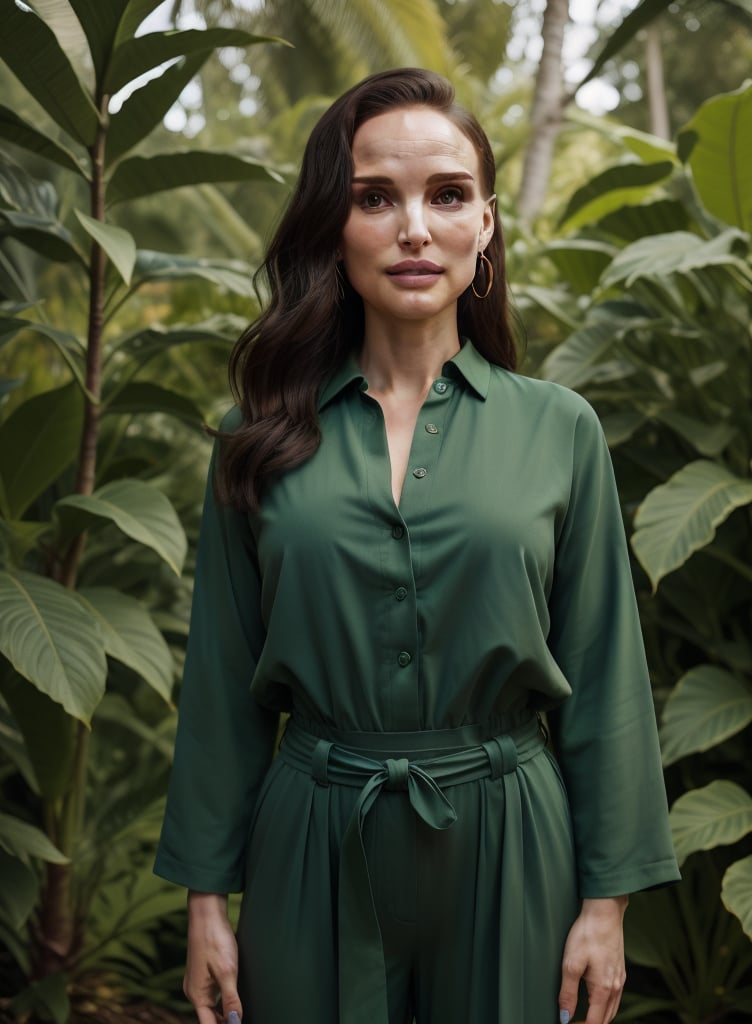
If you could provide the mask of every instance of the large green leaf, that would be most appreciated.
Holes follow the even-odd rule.
[[[641,131],[625,125],[617,125],[613,132],[613,136],[624,146],[638,157],[643,163],[650,164],[668,160],[677,165],[679,161],[674,144],[657,136]]]
[[[99,628],[96,621],[81,605],[72,593],[53,581],[26,572],[10,573],[0,571],[0,651],[20,674],[53,700],[62,705],[69,714],[88,724],[92,714],[104,691],[106,676],[106,659]]]
[[[89,146],[94,143],[99,125],[99,118],[93,101],[80,82],[67,56],[58,42],[51,28],[35,13],[20,9],[13,0],[0,0],[0,18],[3,28],[0,38],[0,59],[4,60],[25,87],[60,126],[82,145]]]
[[[206,50],[183,59],[132,93],[119,110],[111,117],[106,143],[106,163],[109,167],[126,152],[143,140],[163,119],[184,88],[198,72],[212,51]]]
[[[128,0],[107,0],[103,4],[102,0],[68,0],[86,35],[95,70],[97,81],[101,82],[112,50],[121,18],[128,5]]]
[[[721,892],[721,898],[727,909],[738,917],[747,936],[752,940],[752,856],[747,856],[731,865],[726,871],[723,878]]]
[[[103,413],[126,414],[158,412],[174,416],[197,428],[201,429],[204,422],[204,417],[201,411],[192,400],[185,396],[148,381],[131,381],[119,390],[110,398],[106,398],[103,404]]]
[[[87,173],[73,152],[21,118],[12,110],[0,104],[0,137],[18,146],[34,153],[80,175],[86,177]]]
[[[28,864],[31,857],[35,857],[53,863],[67,863],[68,859],[58,850],[41,830],[13,816],[0,812],[0,847],[13,856],[18,857],[23,863]]]
[[[3,514],[10,520],[19,519],[37,497],[58,478],[74,459],[79,447],[83,422],[83,400],[79,388],[72,383],[61,388],[34,396],[18,407],[0,427],[0,478],[3,484],[6,507]]]
[[[688,754],[706,750],[738,732],[752,722],[752,687],[741,679],[718,667],[707,664],[695,667],[685,674],[672,691],[664,707],[661,730],[661,745],[664,765],[671,764]]]
[[[169,499],[155,486],[139,480],[123,479],[106,484],[91,495],[71,495],[57,502],[55,509],[64,533],[71,535],[106,521],[112,522],[128,536],[155,551],[176,574],[180,575],[187,548],[185,532]]]
[[[612,167],[596,176],[574,193],[565,210],[560,223],[563,228],[570,229],[593,222],[627,204],[638,204],[655,193],[657,185],[667,180],[674,171],[674,163],[664,160],[655,164],[627,163]]]
[[[670,812],[670,818],[675,850],[680,863],[692,853],[734,843],[752,831],[752,798],[741,786],[726,780],[716,780],[701,788],[689,791],[675,801]]]
[[[96,220],[76,210],[75,214],[86,231],[102,248],[127,286],[130,284],[136,261],[136,244],[131,234],[122,228]]]
[[[250,298],[255,296],[250,268],[241,261],[181,256],[147,250],[138,250],[136,267],[136,278],[140,284],[146,282],[175,280],[196,277],[206,280],[236,294]]]
[[[685,415],[673,409],[667,409],[656,414],[656,418],[670,427],[693,446],[699,454],[709,457],[718,456],[737,434],[739,430],[736,426],[725,421],[714,423],[708,423]]]
[[[105,90],[111,95],[139,76],[168,61],[202,51],[211,51],[219,47],[231,46],[241,48],[263,42],[285,42],[276,37],[255,35],[239,29],[221,28],[211,28],[204,30],[170,30],[150,33],[123,41],[113,53],[104,83]]]
[[[80,588],[78,593],[88,610],[99,621],[106,653],[135,671],[169,703],[171,694],[174,670],[172,655],[161,633],[155,625],[148,611],[141,602],[112,588],[104,587]]]
[[[545,249],[545,253],[577,294],[589,293],[594,290],[603,272],[619,250],[616,247],[597,240],[573,238],[549,243]]]
[[[37,321],[26,321],[25,329],[41,335],[51,341],[68,365],[82,394],[88,396],[90,401],[97,401],[88,391],[85,384],[85,350],[79,339],[73,335],[44,323]]]
[[[618,332],[623,325],[612,320],[604,319],[586,325],[577,330],[551,352],[541,368],[541,376],[570,388],[578,388],[589,382],[623,379],[634,372],[634,368],[625,361],[613,358]]]
[[[638,508],[635,518],[635,531],[631,538],[632,549],[651,580],[654,591],[663,577],[678,568],[695,552],[711,542],[719,525],[737,508],[752,503],[752,481],[737,477],[722,466],[706,460],[698,460],[684,466],[665,483],[653,489]]]
[[[640,239],[623,249],[614,259],[601,280],[602,288],[610,288],[618,283],[629,289],[641,278],[682,274],[712,266],[733,266],[743,274],[750,274],[742,255],[737,255],[749,245],[746,238],[737,228],[730,228],[711,240],[705,241],[691,232],[677,231]]]
[[[691,167],[694,183],[704,204],[711,213],[726,223],[735,225],[748,232],[752,231],[752,93],[752,83],[748,83],[734,92],[713,98],[704,103],[679,135],[679,154]]]
[[[226,152],[193,150],[195,151],[158,154],[149,157],[135,156],[125,159],[117,166],[110,180],[107,195],[108,203],[115,203],[154,194],[161,191],[211,182],[250,181],[283,181],[280,175],[272,169],[253,159]]]
[[[40,254],[54,261],[65,262],[76,261],[83,265],[85,260],[75,244],[69,231],[56,220],[29,213],[7,210],[0,210],[0,237],[10,235]]]
[[[163,354],[173,346],[194,343],[209,343],[225,345],[232,345],[247,326],[247,320],[234,314],[216,314],[206,320],[188,325],[176,325],[169,327],[156,326],[130,333],[119,340],[117,347],[119,352],[126,354],[142,366],[154,358]],[[160,271],[156,270],[154,277],[149,277],[149,270],[144,266],[142,271],[145,279],[158,280]],[[231,275],[243,276],[232,270]],[[170,262],[168,269],[175,269]]]

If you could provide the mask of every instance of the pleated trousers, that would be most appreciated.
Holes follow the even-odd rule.
[[[509,717],[475,726],[410,733],[339,733],[315,722],[292,719],[260,794],[250,836],[245,889],[238,929],[240,992],[247,1024],[556,1024],[563,944],[578,910],[575,861],[569,807],[558,767],[546,748],[537,719]]]

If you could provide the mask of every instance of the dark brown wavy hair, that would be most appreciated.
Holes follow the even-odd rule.
[[[323,382],[343,360],[349,350],[362,344],[364,317],[362,299],[337,272],[337,249],[351,209],[352,142],[361,123],[397,107],[423,105],[442,112],[470,140],[478,153],[482,185],[486,198],[495,192],[495,163],[489,141],[475,117],[455,102],[452,84],[432,71],[405,67],[372,75],[341,95],[318,121],[306,145],[298,182],[254,281],[259,292],[265,284],[270,297],[266,309],[238,340],[231,355],[229,371],[232,390],[242,410],[243,425],[233,434],[223,434],[222,457],[215,483],[218,498],[243,510],[257,509],[266,484],[311,457],[321,443],[316,399]],[[508,312],[504,241],[498,215],[494,211],[494,233],[484,253],[493,265],[494,282],[487,299],[477,300],[469,287],[458,301],[458,328],[490,362],[511,370],[516,368],[516,350]]]

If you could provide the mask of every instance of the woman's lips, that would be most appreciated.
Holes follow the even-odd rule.
[[[429,285],[436,281],[443,272],[443,268],[428,261],[403,261],[386,269],[386,273],[398,284],[407,287],[424,286]]]

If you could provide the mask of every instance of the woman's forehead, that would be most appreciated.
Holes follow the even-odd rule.
[[[460,129],[441,112],[425,107],[400,107],[372,118],[362,124],[355,133],[352,148],[353,160],[356,167],[367,166],[383,163],[398,167],[405,161],[428,158],[455,160],[460,168],[471,171],[475,175],[478,169],[478,157],[473,145]]]

